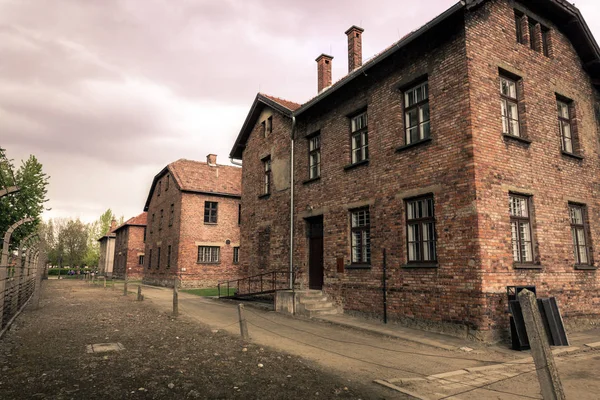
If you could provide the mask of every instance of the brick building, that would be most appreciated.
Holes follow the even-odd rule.
[[[143,275],[143,271],[145,244],[145,240],[147,217],[147,213],[145,212],[137,216],[131,218],[115,229],[115,233],[114,266],[113,275],[120,279],[125,279],[125,273],[129,279],[141,279]]]
[[[144,255],[144,283],[171,286],[175,275],[180,277],[182,286],[191,287],[215,287],[219,280],[233,279],[238,276],[239,246],[239,221],[241,190],[241,167],[218,165],[216,155],[209,154],[206,163],[181,159],[166,166],[154,179],[144,209],[147,213],[146,241]]]
[[[108,231],[105,235],[98,239],[98,241],[100,244],[99,256],[98,269],[99,274],[107,277],[111,277],[113,273],[114,261],[115,237],[116,222],[114,219],[111,221],[111,225]]]
[[[600,51],[578,9],[564,1],[471,0],[459,3],[363,64],[360,27],[348,29],[349,74],[332,85],[331,55],[317,57],[318,95],[302,105],[258,94],[230,154],[232,158],[243,160],[243,207],[241,231],[242,269],[246,274],[293,265],[300,268],[300,280],[306,287],[321,289],[346,312],[376,316],[382,314],[384,250],[386,255],[388,316],[407,323],[488,340],[506,332],[507,285],[535,285],[540,296],[556,296],[568,327],[599,317],[600,295],[596,261],[600,258],[600,219],[599,186]],[[292,258],[290,252],[289,229],[293,229]]]

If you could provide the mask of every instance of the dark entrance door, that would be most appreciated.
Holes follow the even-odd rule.
[[[307,224],[309,245],[309,288],[312,289],[321,290],[323,286],[324,275],[323,258],[323,217],[319,216],[307,220]]]

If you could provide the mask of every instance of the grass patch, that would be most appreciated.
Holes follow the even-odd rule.
[[[199,296],[217,296],[219,295],[218,290],[218,288],[207,288],[205,289],[186,289],[180,290],[183,292]],[[221,295],[226,297],[227,293],[227,288],[221,288]],[[230,287],[229,291],[229,295],[231,296],[235,294],[235,289]]]

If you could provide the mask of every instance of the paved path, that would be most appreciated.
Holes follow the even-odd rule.
[[[419,378],[452,370],[493,365],[517,359],[523,356],[517,353],[513,355],[482,348],[468,353],[458,350],[446,350],[411,341],[387,337],[330,323],[299,319],[251,307],[246,307],[246,315],[251,340],[256,343],[272,347],[313,360],[337,372],[350,380],[358,380],[364,383],[379,379],[392,379],[399,376]],[[179,292],[179,311],[215,329],[225,330],[233,334],[239,334],[237,307],[234,303],[199,297]],[[145,298],[164,310],[170,310],[172,306],[172,291],[169,289],[144,286],[143,291]],[[406,398],[401,393],[389,391],[389,398]],[[459,345],[455,338],[451,343]],[[471,344],[464,340],[463,345]],[[132,291],[138,287],[129,287]]]

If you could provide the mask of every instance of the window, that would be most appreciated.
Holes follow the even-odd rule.
[[[166,191],[169,189],[170,183],[170,175],[167,175],[166,178],[165,192]]]
[[[152,249],[149,250],[148,269],[151,269],[152,263]]]
[[[214,246],[198,246],[198,258],[197,263],[218,263],[219,259],[220,247]]]
[[[562,150],[567,153],[574,154],[575,150],[573,133],[570,109],[572,105],[568,102],[563,100],[557,99],[558,119]]]
[[[586,210],[584,205],[569,204],[569,209],[571,229],[575,262],[576,265],[588,265],[589,261],[586,236],[585,227]]]
[[[509,206],[511,229],[511,237],[514,263],[533,263],[533,257],[532,238],[529,205],[529,197],[511,194],[509,197]]]
[[[161,188],[162,184],[161,186],[162,181],[159,181],[158,183],[157,192],[157,196],[160,196]]]
[[[430,114],[428,94],[428,82],[426,81],[404,92],[405,124],[405,143],[406,145],[430,138]]]
[[[368,113],[364,112],[351,118],[351,145],[352,153],[351,158],[352,164],[354,164],[368,159],[368,137],[367,114]]]
[[[436,247],[435,218],[433,196],[428,196],[422,198],[409,200],[406,202],[407,222],[407,244],[408,262],[433,262],[437,260]]]
[[[140,255],[138,258],[138,263],[139,265],[143,265],[144,263],[144,255]]]
[[[309,179],[315,179],[319,177],[321,172],[321,166],[320,133],[309,138],[309,148]]]
[[[503,134],[515,136],[520,136],[520,130],[518,106],[517,91],[517,83],[514,81],[505,77],[501,76],[500,79],[501,104],[502,118],[502,129]]]
[[[155,215],[153,212],[151,220],[150,233],[153,233],[153,229],[155,221]]]
[[[241,214],[242,208],[241,204],[238,204],[238,225],[241,225]]]
[[[204,223],[215,224],[217,223],[217,213],[218,203],[216,202],[205,201],[204,218]]]
[[[541,29],[542,37],[542,49],[544,56],[549,57],[550,57],[550,30],[547,28],[542,26],[542,31]]]
[[[169,225],[170,226],[172,226],[174,221],[174,204],[171,204],[170,207]]]
[[[234,264],[238,264],[239,262],[239,247],[233,247],[233,262]]]
[[[271,190],[271,159],[272,158],[268,157],[264,159],[263,160],[264,177],[263,188],[263,194],[266,195],[270,194]]]
[[[515,17],[516,33],[517,43],[521,44],[525,43],[525,39],[523,33],[523,29],[522,22],[524,15],[519,11],[515,10]]]
[[[266,135],[270,134],[272,131],[272,125],[273,119],[272,121],[272,116],[271,116],[267,118],[266,123]]]
[[[529,44],[531,49],[536,50],[534,51],[539,51],[537,38],[536,27],[538,24],[534,19],[528,18],[529,40],[530,40]]]
[[[370,264],[371,259],[370,242],[370,217],[368,208],[362,209],[351,211],[351,258],[352,264]]]
[[[158,247],[157,250],[157,264],[156,268],[159,269],[160,269],[161,255],[161,247]]]
[[[144,244],[146,242],[147,232],[147,227],[144,227],[143,236],[143,240]]]
[[[167,261],[166,268],[170,268],[171,264],[171,259],[172,249],[171,245],[168,245],[167,252]]]
[[[160,212],[159,225],[158,227],[159,231],[162,230],[163,218],[163,209],[161,209]]]

